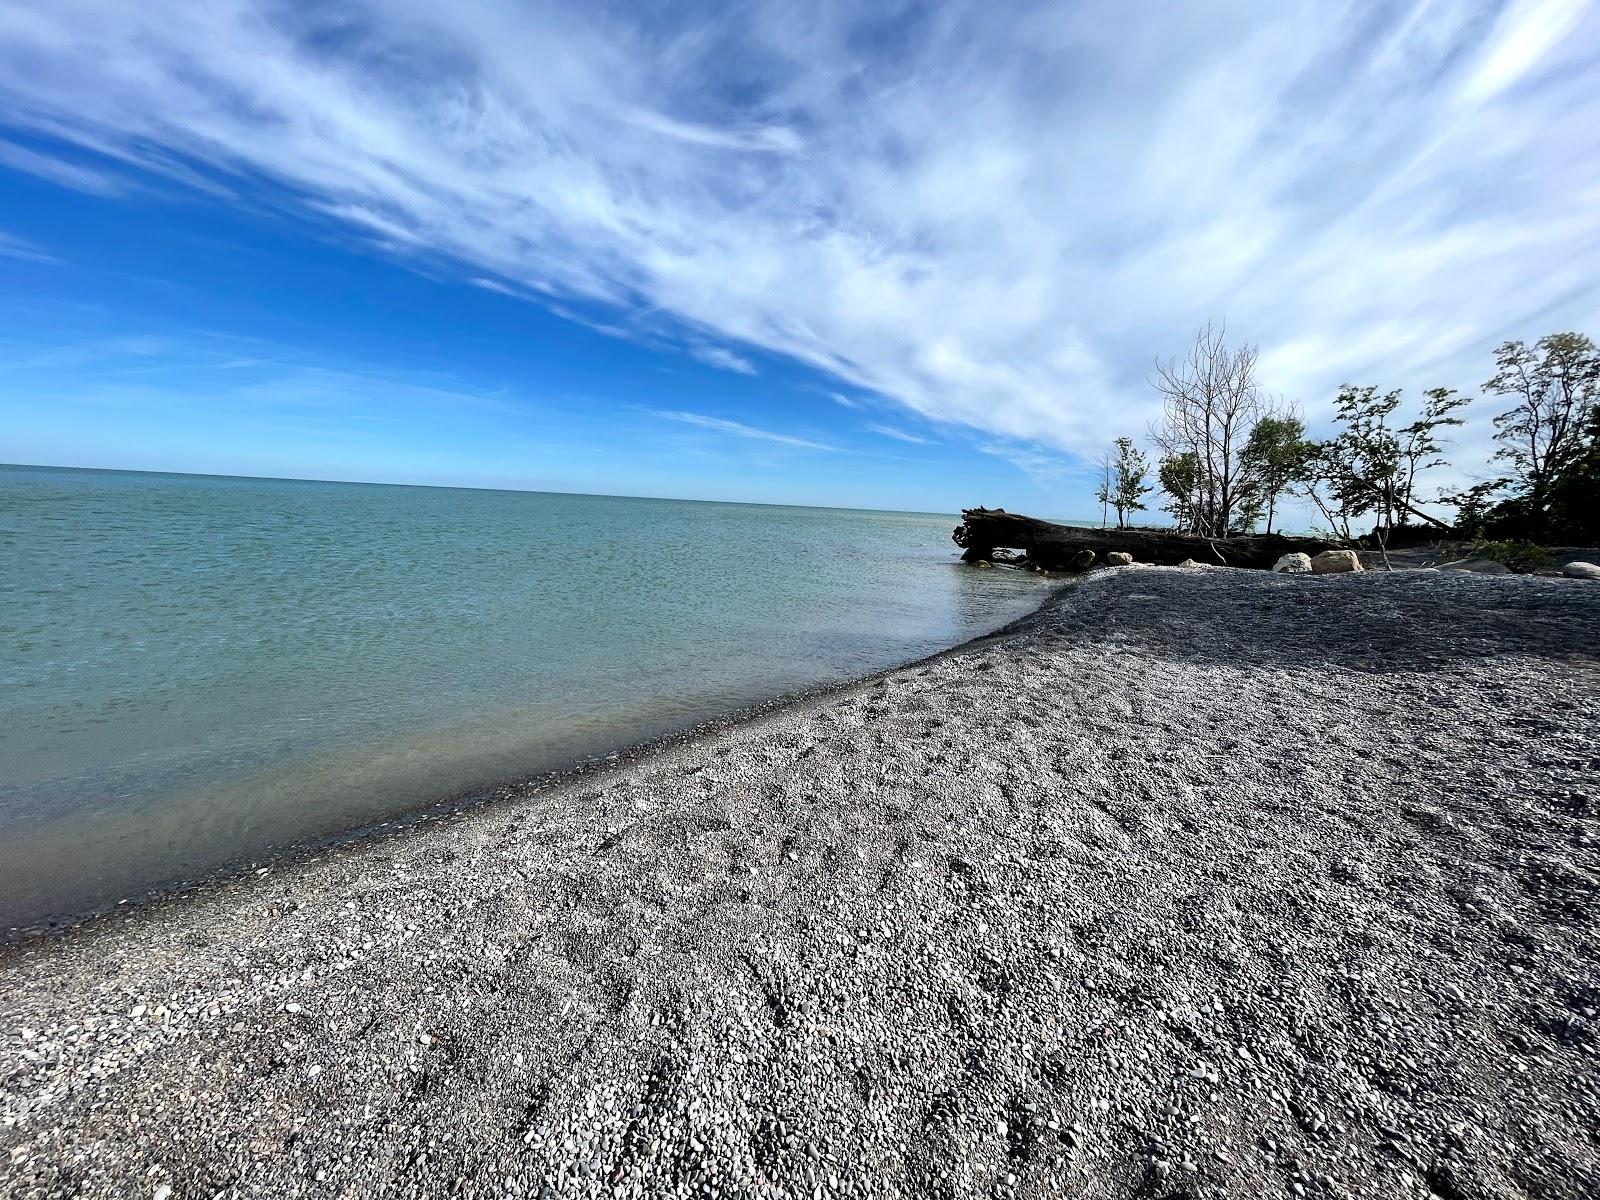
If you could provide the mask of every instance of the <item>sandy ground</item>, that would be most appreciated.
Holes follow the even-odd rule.
[[[0,1193],[8,1197],[562,1196],[1589,1197],[1600,1195],[1600,945],[1596,944],[1600,737],[1600,586],[1576,581],[1418,573],[1308,578],[1228,571],[1123,568],[1070,587],[1025,628],[558,786],[131,912],[0,955]]]

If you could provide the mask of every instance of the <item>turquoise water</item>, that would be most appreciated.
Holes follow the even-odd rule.
[[[561,495],[0,466],[0,927],[83,910],[283,845],[368,825],[429,803],[564,766],[794,689],[870,673],[995,628],[1036,606],[1045,585],[1035,577],[957,567],[949,516]]]

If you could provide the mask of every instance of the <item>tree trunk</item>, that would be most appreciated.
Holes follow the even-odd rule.
[[[964,523],[954,531],[953,539],[963,550],[963,562],[990,561],[996,548],[1023,549],[1029,564],[1052,570],[1082,570],[1109,551],[1126,551],[1137,561],[1171,565],[1187,559],[1227,566],[1269,569],[1282,555],[1297,552],[1313,554],[1338,547],[1331,540],[1270,535],[1217,538],[1197,537],[1164,530],[1104,530],[1056,524],[998,509],[964,509]]]

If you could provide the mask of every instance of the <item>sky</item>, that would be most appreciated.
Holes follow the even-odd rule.
[[[1059,516],[1092,514],[1097,459],[1116,435],[1143,436],[1158,408],[1149,375],[1210,320],[1260,348],[1262,387],[1323,427],[1341,382],[1479,394],[1499,342],[1572,328],[1600,337],[1600,15],[1589,0],[978,3],[520,3],[509,0],[8,0],[0,25],[0,461],[951,511],[978,503]],[[1485,477],[1494,399],[1472,404],[1452,477]]]

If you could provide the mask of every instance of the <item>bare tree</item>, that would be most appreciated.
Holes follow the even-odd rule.
[[[1095,494],[1095,498],[1102,504],[1102,529],[1107,528],[1108,510],[1113,498],[1113,464],[1109,452],[1103,452],[1100,461],[1100,485]]]
[[[1157,363],[1151,383],[1163,397],[1163,414],[1150,435],[1165,457],[1176,459],[1192,453],[1198,476],[1191,514],[1195,534],[1214,537],[1227,536],[1244,507],[1253,485],[1242,455],[1253,427],[1270,409],[1256,382],[1257,347],[1249,345],[1228,348],[1223,327],[1209,324],[1199,332],[1186,356]]]

